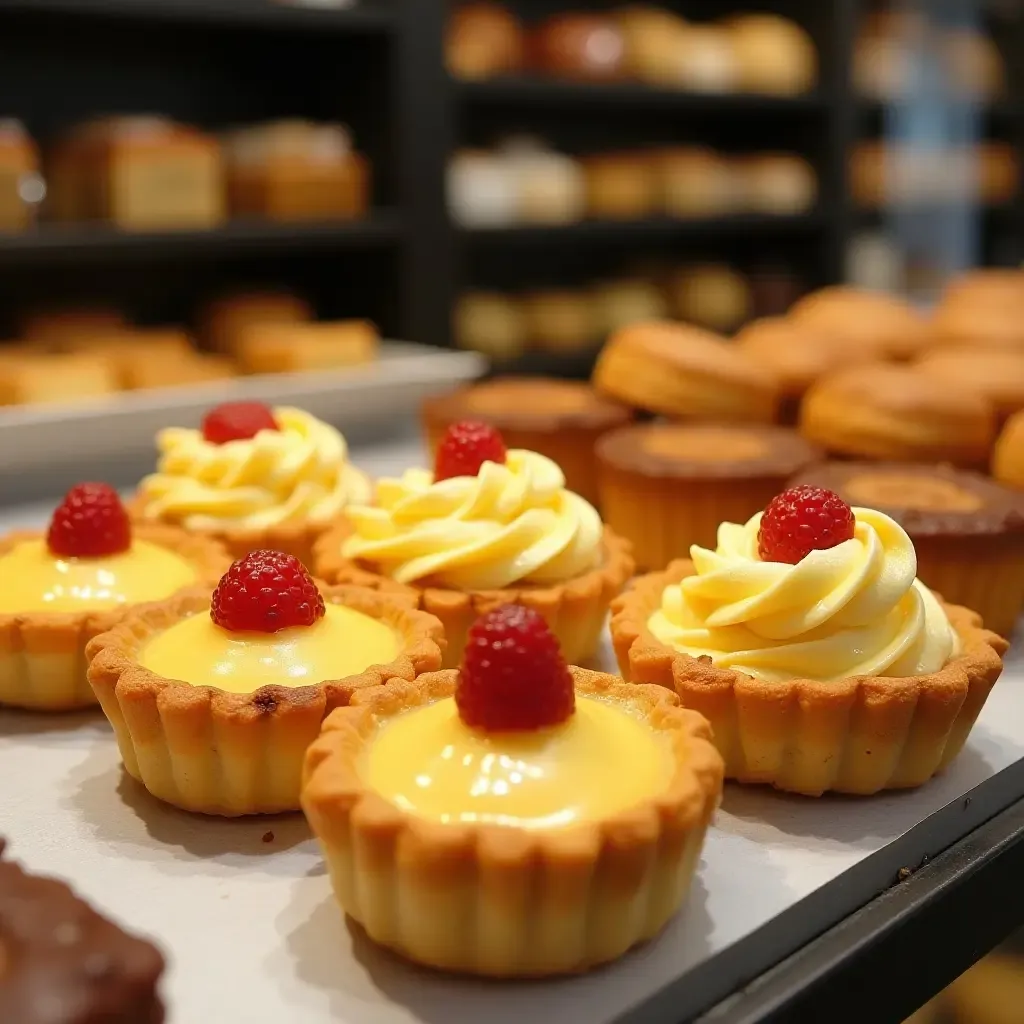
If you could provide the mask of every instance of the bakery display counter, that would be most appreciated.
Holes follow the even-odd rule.
[[[913,1010],[1009,931],[1024,908],[1015,880],[1024,866],[1024,666],[1014,650],[963,751],[948,770],[918,789],[863,798],[805,798],[730,784],[706,843],[687,905],[662,935],[609,968],[561,981],[487,983],[416,970],[377,948],[345,921],[334,903],[316,844],[301,815],[232,820],[197,818],[159,804],[122,773],[112,732],[99,714],[76,714],[45,722],[6,710],[0,716],[0,773],[19,782],[4,793],[4,829],[12,839],[11,853],[40,873],[72,878],[80,895],[159,942],[170,962],[163,989],[171,1024],[203,1020],[399,1024],[560,1019],[568,1024],[668,1024],[697,1019],[720,1022],[795,1020],[895,1020]],[[376,441],[355,446],[352,457],[374,475],[393,475],[426,458],[419,442],[392,421]],[[4,528],[44,523],[60,485],[54,480],[49,501],[4,509]],[[150,428],[139,424],[130,431],[151,444]],[[344,401],[333,397],[335,412],[361,392],[354,388]],[[77,473],[89,472],[92,462],[82,455]]]

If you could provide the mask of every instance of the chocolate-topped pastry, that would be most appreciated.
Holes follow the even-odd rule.
[[[601,505],[606,522],[633,542],[637,565],[646,570],[661,569],[674,559],[688,556],[692,544],[714,547],[720,522],[743,522],[762,509],[792,475],[823,457],[820,451],[791,430],[775,426],[648,423],[610,431],[597,444]]]
[[[0,1021],[11,1024],[162,1024],[165,1013],[156,987],[164,968],[163,956],[150,942],[131,936],[92,909],[61,881],[27,874],[19,864],[3,858],[4,842],[0,839]]]
[[[432,451],[450,425],[465,419],[481,420],[497,427],[509,448],[523,448],[543,454],[557,463],[565,475],[568,489],[596,504],[598,498],[594,446],[599,437],[611,429],[627,424],[632,418],[631,409],[598,394],[586,384],[555,379],[504,377],[465,387],[449,394],[426,400],[421,407],[423,426]]]
[[[878,509],[899,522],[911,538],[918,555],[918,577],[947,601],[972,607],[981,614],[987,627],[1006,636],[1011,634],[1024,606],[1024,497],[979,474],[949,467],[907,463],[830,462],[802,471],[791,483],[819,486],[836,492],[850,505]]]

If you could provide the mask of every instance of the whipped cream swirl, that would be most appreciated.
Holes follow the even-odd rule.
[[[664,589],[661,605],[647,623],[655,638],[693,657],[709,656],[717,667],[734,669],[768,682],[799,678],[827,681],[856,676],[915,676],[937,671],[959,650],[959,640],[937,598],[916,578],[917,560],[912,541],[894,520],[875,510],[855,508],[855,537],[828,550],[814,550],[796,565],[761,561],[758,552],[759,513],[743,525],[725,523],[720,526],[716,551],[694,546],[690,551],[696,574]]]

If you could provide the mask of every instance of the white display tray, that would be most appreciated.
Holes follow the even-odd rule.
[[[1012,663],[994,690],[964,751],[947,773],[918,790],[865,799],[788,797],[763,788],[730,786],[707,843],[688,903],[660,938],[608,968],[586,976],[544,983],[487,983],[419,970],[372,946],[338,911],[316,846],[301,816],[222,821],[192,816],[160,804],[121,772],[113,735],[101,715],[43,717],[0,711],[0,833],[10,838],[12,854],[37,871],[60,875],[123,923],[155,937],[169,957],[164,989],[171,1024],[482,1024],[521,1024],[525,1021],[596,1024],[612,1021],[677,1024],[772,965],[893,883],[901,867],[915,868],[1024,794],[1024,665]],[[356,457],[372,472],[391,473],[423,458],[409,442],[359,450]],[[8,509],[2,527],[39,523],[49,505]]]
[[[487,362],[476,353],[454,351],[410,343],[389,341],[382,343],[378,360],[346,369],[241,377],[187,386],[127,393],[60,406],[23,406],[0,409],[0,476],[50,463],[70,464],[153,453],[153,433],[167,425],[196,426],[210,406],[222,401],[255,400],[281,405],[297,405],[345,430],[394,418],[396,410],[417,408],[422,399],[483,374]]]

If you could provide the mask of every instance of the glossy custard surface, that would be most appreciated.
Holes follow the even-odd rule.
[[[483,733],[464,726],[451,697],[406,712],[384,723],[366,753],[363,770],[366,783],[392,803],[413,814],[444,823],[485,823],[532,828],[552,828],[611,817],[657,795],[667,787],[673,766],[666,742],[629,705],[578,695],[575,714],[563,725],[535,732]]]
[[[162,676],[196,685],[206,685],[237,693],[250,693],[266,685],[300,687],[361,673],[371,665],[388,663],[398,655],[401,645],[397,633],[388,625],[349,607],[327,604],[325,617],[312,626],[287,629],[271,634],[251,632],[232,633],[214,624],[208,613],[199,613],[179,622],[150,641],[140,653],[140,664]]]
[[[66,558],[52,555],[43,539],[24,542],[0,558],[0,613],[43,612],[71,613],[115,608],[121,605],[160,600],[197,581],[197,572],[189,561],[171,550],[136,538],[127,552],[96,558]]]

